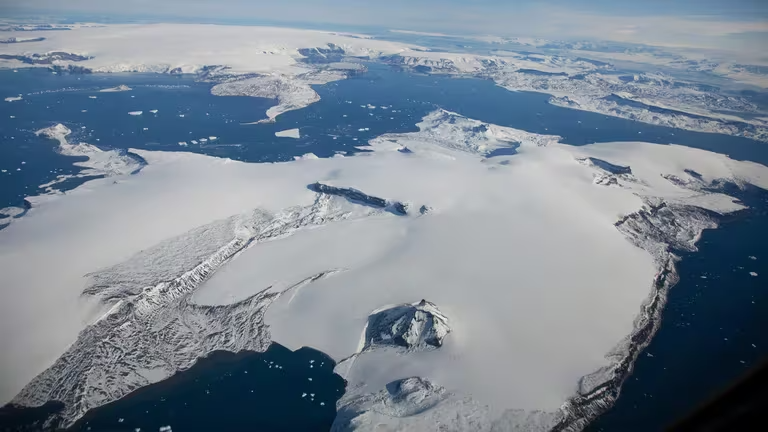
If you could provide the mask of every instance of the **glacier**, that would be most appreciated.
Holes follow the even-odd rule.
[[[273,339],[289,347],[315,346],[338,361],[337,372],[348,380],[348,391],[339,402],[335,430],[371,429],[376,423],[407,431],[437,422],[455,430],[577,430],[614,401],[634,359],[657,328],[666,293],[675,281],[676,250],[694,250],[701,230],[716,227],[719,216],[745,208],[721,191],[724,184],[768,186],[768,167],[697,149],[641,143],[600,143],[576,148],[558,143],[559,138],[489,124],[438,109],[421,119],[418,132],[382,135],[367,142],[368,152],[349,157],[320,159],[307,157],[285,163],[251,164],[194,154],[131,150],[147,163],[137,174],[92,180],[57,199],[37,201],[22,219],[0,231],[0,365],[3,372],[0,397],[21,406],[38,406],[52,399],[67,405],[59,421],[69,425],[85,412],[186,368],[215,349],[263,351]],[[44,133],[69,146],[66,127],[55,126]],[[486,157],[493,149],[515,147],[517,154]],[[608,186],[594,180],[600,176],[612,178]]]

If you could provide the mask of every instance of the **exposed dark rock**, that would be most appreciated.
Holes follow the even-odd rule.
[[[587,165],[594,166],[600,169],[609,173],[617,175],[626,174],[632,174],[631,168],[628,166],[615,165],[604,160],[592,157],[587,157],[578,159],[576,160]]]
[[[450,331],[446,317],[438,310],[435,304],[422,300],[414,304],[405,304],[392,307],[376,313],[369,316],[365,337],[365,349],[383,345],[393,345],[403,347],[410,350],[419,350],[439,348],[442,344],[444,338]]]
[[[398,215],[407,215],[408,206],[398,201],[388,201],[384,199],[366,194],[358,190],[351,188],[340,188],[316,182],[307,187],[314,192],[344,197],[351,202],[366,205],[372,207],[388,210]]]
[[[27,64],[52,64],[56,61],[85,61],[93,58],[94,57],[85,56],[64,52],[51,52],[44,54],[12,55],[6,54],[0,54],[0,59],[13,60],[17,60]]]
[[[6,39],[0,40],[0,44],[6,44],[23,43],[27,43],[43,41],[46,39],[43,37],[32,38],[26,39],[19,39],[15,37],[11,37]]]

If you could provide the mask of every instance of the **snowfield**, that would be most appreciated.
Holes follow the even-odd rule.
[[[272,339],[292,348],[311,345],[336,359],[338,372],[350,382],[333,429],[371,430],[380,423],[398,430],[419,430],[437,420],[453,430],[486,431],[515,427],[533,431],[580,424],[612,402],[626,370],[644,342],[628,343],[634,332],[656,328],[667,287],[674,282],[674,256],[668,247],[692,250],[702,229],[716,227],[717,216],[744,208],[729,197],[709,189],[717,179],[768,188],[768,168],[697,149],[641,143],[606,143],[577,147],[558,144],[556,138],[488,124],[439,109],[423,118],[418,132],[377,137],[369,142],[369,152],[350,157],[322,159],[307,157],[284,163],[252,164],[194,154],[133,150],[148,163],[137,175],[90,181],[58,199],[34,201],[30,212],[0,232],[0,399],[34,407],[52,399],[66,402],[63,422],[68,425],[87,411],[188,367],[212,350],[265,350]],[[486,158],[490,150],[516,146],[517,155]],[[65,144],[66,128],[56,126],[46,134]]]
[[[95,73],[118,72],[194,73],[225,82],[212,88],[213,95],[253,96],[278,99],[278,104],[267,112],[269,122],[283,112],[304,107],[320,99],[310,85],[344,79],[346,74],[335,71],[319,71],[311,65],[299,62],[306,57],[299,52],[303,49],[325,49],[332,46],[349,57],[374,58],[410,51],[418,46],[361,37],[353,34],[270,27],[187,24],[132,24],[124,25],[75,26],[68,31],[55,32],[31,47],[41,53],[64,53],[66,58],[53,61],[52,65],[67,68],[84,68]],[[10,44],[3,47],[4,54],[22,56],[31,55],[18,44]],[[0,59],[0,68],[11,68],[28,65],[13,59]],[[129,87],[123,85],[100,91],[105,92],[130,91]],[[10,32],[12,37],[21,32]]]
[[[303,56],[297,51],[302,48],[324,47],[331,43],[341,47],[349,56],[376,57],[410,50],[412,46],[404,44],[359,37],[340,33],[272,27],[211,25],[199,24],[126,24],[75,27],[68,31],[47,32],[45,40],[30,45],[14,44],[3,46],[3,53],[11,55],[27,55],[31,49],[40,53],[56,52],[73,53],[88,59],[80,61],[60,61],[56,64],[81,66],[96,72],[166,72],[196,73],[206,66],[219,65],[228,66],[228,72],[233,74],[277,72],[288,75],[304,72],[308,69],[298,65],[297,60]],[[21,63],[15,60],[0,60],[0,67],[18,67]],[[29,36],[23,32],[8,32],[10,37]]]

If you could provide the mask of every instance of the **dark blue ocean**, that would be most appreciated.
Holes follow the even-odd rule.
[[[0,184],[0,206],[22,205],[24,197],[40,193],[38,186],[62,174],[76,174],[72,159],[55,153],[56,142],[34,136],[34,131],[61,122],[73,131],[70,141],[84,141],[106,148],[189,151],[252,162],[281,161],[310,152],[325,158],[337,152],[354,152],[369,139],[384,133],[415,131],[420,118],[438,106],[480,120],[534,132],[561,135],[567,144],[578,145],[610,141],[641,141],[697,147],[768,165],[768,146],[747,139],[666,128],[549,105],[547,95],[524,92],[509,92],[485,80],[411,74],[372,64],[366,74],[316,88],[322,100],[306,108],[280,115],[275,123],[243,125],[263,118],[274,101],[248,97],[212,97],[209,83],[195,82],[191,77],[145,74],[55,75],[45,70],[0,71],[0,97],[23,95],[22,101],[0,103]],[[750,191],[740,198],[755,208],[729,218],[720,229],[704,233],[698,253],[685,255],[679,267],[681,282],[671,291],[660,331],[638,361],[615,407],[596,421],[593,431],[659,430],[706,399],[767,356],[765,292],[758,290],[768,271],[768,242],[758,240],[768,238],[767,194],[763,191]],[[215,424],[193,419],[219,411],[239,430],[326,430],[333,418],[340,380],[327,368],[314,393],[328,396],[323,408],[304,404],[306,371],[299,367],[281,369],[282,375],[254,366],[266,358],[287,365],[306,361],[304,352],[292,353],[275,344],[269,353],[238,357],[217,354],[220,360],[202,361],[189,371],[90,413],[76,430],[115,430],[135,424],[153,431],[167,422],[176,431],[217,429]],[[300,127],[301,139],[275,138],[275,131]],[[134,90],[104,94],[97,90],[124,84]],[[224,405],[201,396],[213,387]],[[302,417],[317,422],[296,426]],[[71,180],[65,188],[75,188],[80,180]],[[199,138],[218,137],[201,145]],[[130,111],[143,111],[143,115],[131,116]]]

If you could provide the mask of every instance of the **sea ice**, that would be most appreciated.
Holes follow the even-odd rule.
[[[275,132],[275,136],[280,137],[285,137],[297,139],[301,137],[300,132],[298,128],[295,128],[291,129]]]
[[[119,85],[119,86],[108,88],[102,89],[98,91],[103,92],[119,92],[130,91],[133,89],[125,85]],[[95,97],[96,96],[92,97],[95,98]]]

